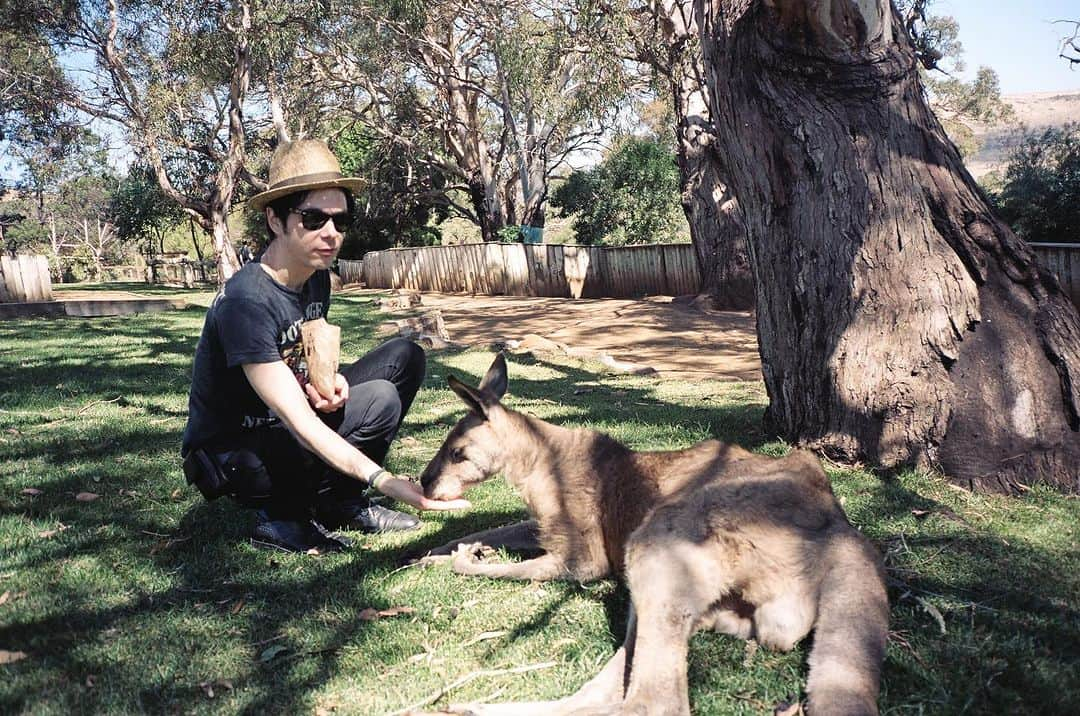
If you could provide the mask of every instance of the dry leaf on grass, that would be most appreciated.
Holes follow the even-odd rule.
[[[240,612],[243,607],[244,607],[245,603],[245,599],[241,599],[230,609],[230,613],[234,615]]]
[[[282,653],[288,651],[289,647],[282,645],[273,645],[264,650],[259,656],[259,660],[264,663],[269,662]]]
[[[501,637],[508,633],[506,630],[498,630],[496,631],[489,631],[483,632],[475,637],[462,644],[462,646],[469,646],[484,641]]]
[[[804,712],[800,701],[797,700],[792,704],[785,703],[778,704],[774,707],[773,716],[803,716]]]
[[[31,496],[37,496],[43,494],[42,490],[35,488],[26,488],[21,491],[21,494]]]
[[[404,614],[411,614],[416,612],[416,609],[408,606],[399,606],[381,610],[376,610],[370,607],[362,610],[358,615],[361,620],[368,621],[373,621],[381,618],[392,617]]]
[[[28,656],[25,652],[19,651],[14,651],[0,650],[0,664],[6,664],[16,662],[26,658]]]
[[[38,537],[43,539],[52,537],[61,532],[69,529],[69,526],[61,523],[54,529],[50,530],[46,530],[38,533]]]
[[[90,502],[96,500],[101,496],[97,494],[89,492],[81,492],[75,495],[75,500],[82,502]]]
[[[932,512],[928,510],[916,509],[912,509],[911,514],[917,518],[920,519],[924,518]]]
[[[405,447],[414,447],[419,445],[419,441],[415,437],[407,436],[400,439],[400,444]]]
[[[201,682],[199,685],[209,699],[215,698],[215,693],[214,688],[215,686],[229,690],[233,690],[233,686],[231,682],[227,680],[216,680],[212,682]]]
[[[923,608],[936,622],[941,635],[945,635],[947,632],[944,618],[941,612],[929,601],[921,597],[916,596],[915,599]]]

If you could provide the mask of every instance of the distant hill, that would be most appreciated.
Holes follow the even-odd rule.
[[[1065,92],[1043,92],[1006,95],[1002,98],[1014,107],[1016,115],[1016,124],[975,128],[975,134],[980,143],[979,151],[965,161],[969,170],[976,179],[995,169],[1003,169],[1011,149],[1018,142],[1021,135],[1021,127],[1036,131],[1070,122],[1080,122],[1080,90]]]

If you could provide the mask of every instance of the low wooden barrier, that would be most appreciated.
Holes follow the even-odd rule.
[[[15,256],[5,253],[0,256],[0,303],[12,303],[44,302],[53,300],[52,287],[47,257],[40,255],[19,254]]]
[[[339,261],[339,271],[347,284],[356,271],[369,288],[402,288],[449,293],[585,298],[604,297],[628,298],[646,295],[685,295],[700,292],[701,280],[695,252],[691,244],[663,244],[621,247],[597,247],[568,245],[487,243],[431,247],[393,249],[366,253],[360,269],[349,265],[361,262]]]
[[[1065,293],[1071,297],[1075,305],[1080,306],[1080,243],[1048,243],[1044,244],[1029,244],[1043,267],[1055,274],[1060,282]]]
[[[682,295],[698,293],[701,280],[694,250],[690,244],[673,244],[618,247],[592,247],[567,245],[491,244],[393,249],[365,254],[364,261],[339,260],[337,268],[345,284],[363,282],[371,288],[406,288],[423,291],[562,297],[631,297],[645,295]],[[1080,307],[1080,243],[1030,244],[1038,261],[1057,276],[1066,294]]]
[[[337,272],[343,283],[344,284],[354,284],[363,282],[363,261],[347,260],[338,260]]]

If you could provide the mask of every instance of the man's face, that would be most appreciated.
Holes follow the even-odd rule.
[[[337,188],[314,190],[307,195],[302,203],[287,216],[283,227],[278,218],[270,212],[271,227],[288,248],[289,255],[299,264],[313,270],[329,269],[342,246],[343,234],[337,230],[333,221],[328,218],[318,228],[308,229],[303,224],[305,212],[309,222],[318,221],[326,217],[346,215],[348,210],[344,192]]]

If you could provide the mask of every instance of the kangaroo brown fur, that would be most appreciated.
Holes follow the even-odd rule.
[[[781,458],[768,458],[715,440],[679,451],[636,452],[598,431],[562,428],[510,409],[499,403],[507,388],[506,361],[499,355],[477,389],[450,378],[451,388],[467,403],[470,412],[455,426],[420,478],[427,497],[454,500],[470,486],[501,472],[518,489],[534,520],[465,537],[429,553],[448,556],[456,572],[493,577],[542,580],[561,578],[588,581],[614,574],[625,578],[633,602],[625,642],[602,672],[577,693],[558,702],[470,705],[465,711],[478,714],[689,714],[687,675],[688,640],[697,629],[710,628],[786,651],[815,629],[814,646],[809,656],[808,709],[813,714],[876,714],[880,667],[887,635],[888,606],[880,557],[869,541],[848,522],[816,457],[800,450]],[[542,556],[517,563],[489,563],[476,558],[479,545],[543,548]]]

